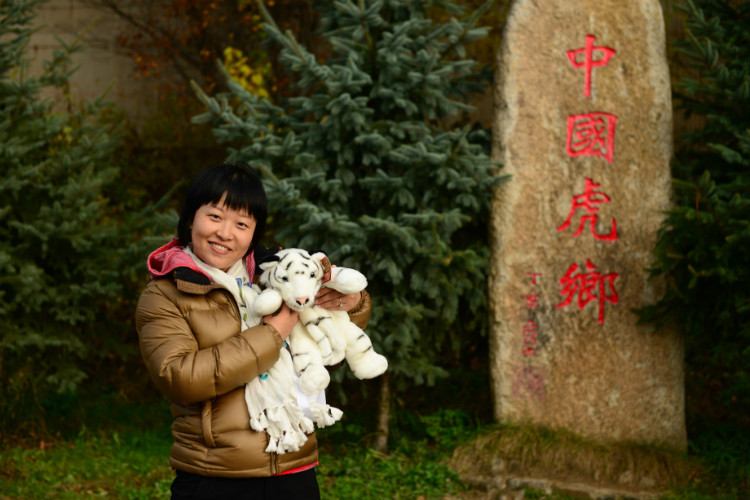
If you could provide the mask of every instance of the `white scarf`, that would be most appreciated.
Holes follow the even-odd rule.
[[[250,417],[251,429],[269,434],[269,443],[265,451],[280,454],[299,450],[307,439],[306,435],[314,431],[313,423],[304,413],[297,404],[297,391],[295,387],[295,374],[290,353],[287,349],[281,347],[279,359],[268,371],[247,383],[245,389],[245,397]],[[261,291],[250,283],[244,259],[240,259],[225,272],[205,263],[196,256],[188,246],[183,250],[213,281],[229,291],[234,298],[240,310],[243,330],[259,325],[262,319],[253,314],[253,303]]]

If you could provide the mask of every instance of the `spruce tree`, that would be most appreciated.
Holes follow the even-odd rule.
[[[700,413],[709,410],[716,416],[743,420],[750,410],[750,286],[750,120],[750,3],[709,0],[686,0],[678,6],[685,15],[685,38],[675,43],[678,57],[689,64],[690,71],[684,72],[674,88],[678,110],[705,118],[701,126],[679,138],[674,169],[676,204],[664,220],[656,250],[657,261],[652,272],[664,278],[669,285],[665,297],[655,306],[642,311],[644,320],[658,322],[675,321],[685,329],[689,395],[700,398],[700,403],[689,407]]]
[[[298,43],[290,32],[283,33],[270,17],[265,17],[265,28],[272,42],[282,45],[280,59],[294,78],[293,95],[275,102],[252,94],[231,81],[231,93],[209,97],[194,87],[209,110],[194,120],[199,123],[213,122],[215,137],[229,145],[229,160],[243,160],[264,173],[275,237],[282,246],[325,250],[334,264],[360,269],[368,278],[375,306],[368,330],[376,349],[389,358],[389,373],[399,389],[405,381],[430,384],[447,373],[437,362],[446,352],[455,355],[467,339],[478,343],[485,332],[488,255],[486,223],[493,188],[500,180],[498,166],[488,159],[488,132],[465,119],[473,93],[485,87],[476,62],[466,57],[465,46],[485,36],[488,30],[476,26],[483,8],[462,19],[452,17],[441,25],[433,21],[432,10],[442,8],[459,17],[461,9],[445,1],[316,1],[322,26],[318,48],[325,47],[325,56],[318,56]]]
[[[99,366],[111,365],[138,353],[131,330],[125,338],[123,325],[130,329],[132,312],[124,285],[132,272],[135,252],[142,269],[144,254],[138,247],[135,230],[151,224],[153,218],[143,212],[121,224],[116,208],[107,196],[118,171],[113,160],[118,141],[111,128],[98,121],[106,105],[101,99],[81,105],[74,103],[68,91],[72,54],[81,49],[77,43],[67,45],[63,42],[37,76],[32,74],[27,53],[37,0],[14,0],[0,2],[0,238],[0,367],[0,426],[7,431],[19,425],[33,426],[43,415],[41,410],[60,394],[72,394],[84,379],[94,374]],[[121,326],[123,309],[129,311]]]

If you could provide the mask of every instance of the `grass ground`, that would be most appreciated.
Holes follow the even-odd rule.
[[[171,442],[169,413],[163,401],[141,404],[104,396],[87,411],[87,416],[63,432],[38,436],[0,437],[0,500],[75,499],[167,499],[173,474],[167,462]],[[370,446],[374,412],[353,400],[346,406],[344,419],[333,427],[319,431],[321,458],[318,473],[324,499],[486,500],[487,494],[462,483],[456,471],[449,467],[455,449],[461,445],[488,439],[493,436],[508,440],[516,430],[493,425],[475,397],[460,409],[437,409],[417,404],[393,413],[389,454],[376,453]],[[669,500],[750,499],[750,433],[747,429],[702,421],[690,441],[690,458],[697,466],[679,489],[664,498]],[[526,499],[565,500],[566,496],[546,495],[540,491],[526,490]],[[542,433],[545,440],[561,440]]]
[[[42,440],[35,445],[26,442],[0,452],[0,498],[21,499],[71,499],[103,498],[140,500],[168,498],[172,472],[165,458],[169,454],[170,440],[169,429],[158,421],[152,430],[130,428],[90,430],[84,427],[78,436],[47,441]]]
[[[163,402],[153,406],[130,406],[131,418],[128,422],[118,421],[115,426],[82,427],[77,435],[43,440],[22,440],[0,451],[0,499],[26,500],[47,499],[89,499],[100,498],[138,500],[167,499],[173,475],[167,461],[171,442],[169,415],[163,411]],[[462,412],[441,412],[437,414],[418,418],[424,425],[425,434],[411,439],[400,437],[389,454],[379,454],[367,446],[367,417],[359,418],[355,415],[331,428],[320,431],[321,457],[318,475],[325,499],[443,498],[447,495],[461,493],[466,488],[442,460],[452,451],[445,440],[436,440],[431,435],[445,426],[456,427],[450,431],[454,440],[460,432],[468,436],[477,429]]]

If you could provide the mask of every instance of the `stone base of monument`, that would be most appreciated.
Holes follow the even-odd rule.
[[[487,432],[455,450],[449,464],[463,482],[482,492],[476,500],[517,500],[523,498],[527,489],[574,498],[656,500],[672,489],[686,484],[697,468],[684,455],[665,449],[629,443],[603,443],[585,439],[567,431],[558,432],[527,426],[508,426]]]
[[[564,495],[569,498],[577,498],[599,500],[656,500],[662,497],[665,492],[657,492],[653,490],[626,489],[608,488],[592,484],[531,477],[519,477],[502,474],[495,476],[474,477],[470,476],[460,476],[463,482],[487,493],[481,496],[482,500],[520,500],[525,498],[528,489],[548,495]]]

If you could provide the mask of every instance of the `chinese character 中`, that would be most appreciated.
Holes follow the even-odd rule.
[[[617,117],[607,113],[596,112],[569,116],[567,126],[567,154],[572,157],[585,155],[602,157],[612,164],[614,153],[614,140]]]
[[[597,67],[606,66],[616,51],[612,48],[601,46],[594,46],[595,35],[586,35],[585,40],[585,47],[577,50],[570,50],[565,53],[575,69],[584,68],[585,76],[584,95],[588,98],[591,94],[591,84],[592,68]],[[601,59],[594,60],[594,52],[601,52]],[[577,56],[581,54],[584,55],[583,61],[579,62]]]
[[[589,213],[581,216],[580,222],[577,231],[573,234],[573,238],[579,236],[582,232],[585,224],[589,222],[590,230],[595,239],[602,241],[616,241],[618,237],[615,219],[613,217],[610,233],[606,235],[600,235],[596,232],[595,227],[598,217],[599,204],[611,202],[611,198],[607,194],[594,190],[601,185],[596,183],[590,178],[585,178],[585,185],[583,194],[574,195],[571,202],[571,207],[569,215],[565,222],[557,228],[558,232],[565,230],[570,226],[574,214],[579,210],[584,210]]]
[[[562,287],[561,295],[566,296],[565,300],[554,308],[556,309],[568,306],[572,302],[573,298],[577,293],[577,303],[580,311],[589,303],[596,298],[599,302],[599,309],[598,322],[603,325],[604,320],[604,303],[609,302],[616,306],[619,300],[614,285],[614,281],[619,276],[618,272],[604,275],[595,271],[595,265],[587,258],[586,265],[587,273],[575,273],[580,269],[577,264],[573,263],[559,282]],[[605,292],[608,287],[611,292],[609,295]],[[596,294],[597,288],[599,295]]]

